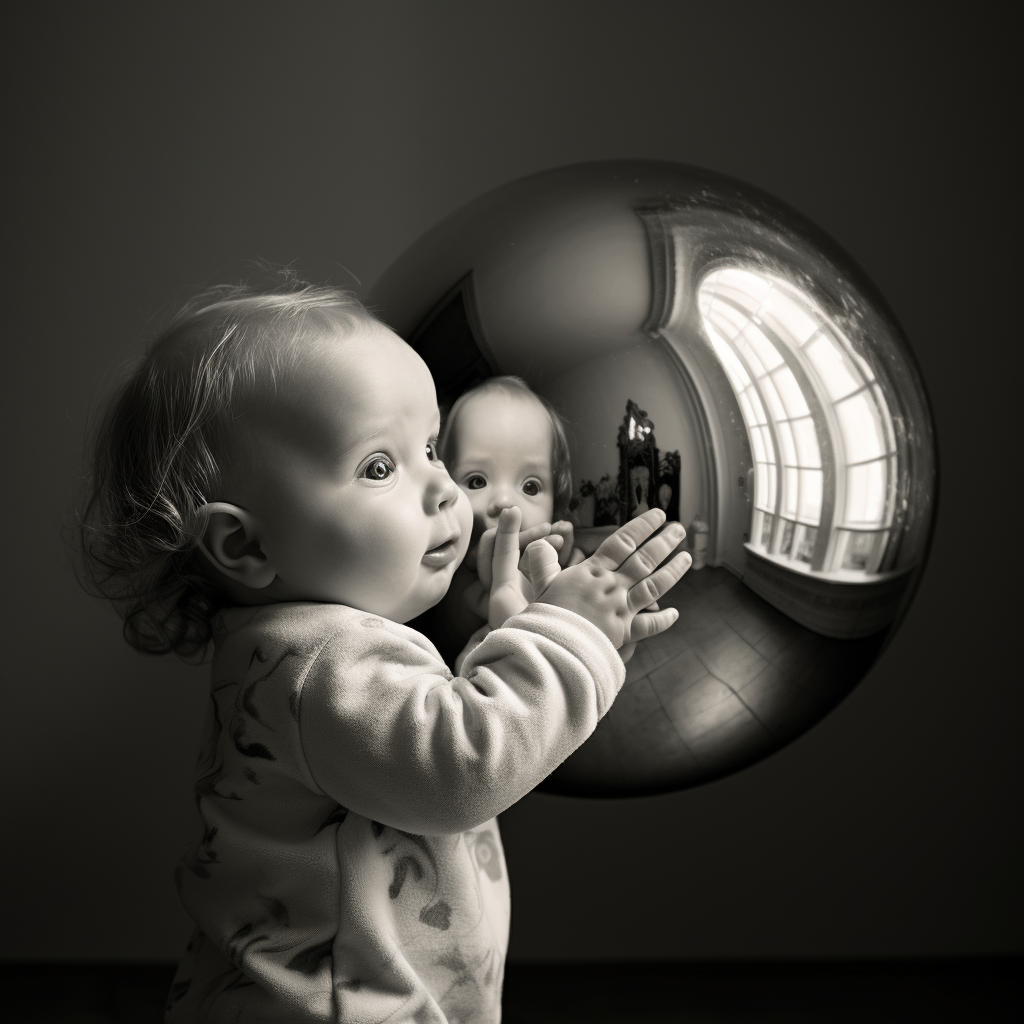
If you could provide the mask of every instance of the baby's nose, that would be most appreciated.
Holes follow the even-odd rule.
[[[434,481],[435,486],[429,491],[427,499],[428,511],[432,511],[436,507],[439,511],[447,508],[454,502],[459,495],[459,488],[446,472],[442,472]]]
[[[495,492],[487,508],[487,514],[491,526],[495,525],[503,509],[516,505],[515,495],[507,489],[503,489]]]

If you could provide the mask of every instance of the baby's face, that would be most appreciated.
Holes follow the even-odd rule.
[[[235,493],[228,499],[252,512],[261,526],[260,546],[278,573],[267,594],[277,600],[338,602],[403,623],[428,609],[442,598],[470,543],[471,515],[468,502],[453,482],[436,453],[439,418],[433,381],[424,361],[393,333],[383,327],[313,344],[297,368],[281,377],[275,392],[256,411],[252,428],[258,466],[243,479],[228,481]]]
[[[473,514],[473,539],[474,545],[483,531],[496,525],[502,509],[516,505],[522,512],[522,529],[552,521],[554,496],[552,467],[553,433],[551,421],[543,405],[526,395],[514,395],[494,390],[473,396],[460,409],[453,425],[448,470],[468,498]]]

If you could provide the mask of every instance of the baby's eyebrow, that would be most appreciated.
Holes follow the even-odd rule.
[[[341,441],[336,452],[336,460],[342,461],[348,458],[355,452],[361,449],[368,449],[374,447],[376,441],[384,435],[385,431],[381,429],[377,429],[347,442]]]
[[[336,460],[342,461],[351,456],[353,452],[362,449],[370,449],[376,446],[383,439],[387,437],[389,430],[389,424],[383,424],[370,430],[366,433],[346,443],[342,441],[336,455]],[[440,427],[439,418],[434,424],[427,440],[436,440]]]

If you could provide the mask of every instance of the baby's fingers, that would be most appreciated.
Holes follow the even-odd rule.
[[[679,614],[673,607],[655,612],[641,612],[634,616],[631,625],[627,643],[634,644],[664,631],[677,621]]]
[[[603,541],[591,557],[605,569],[616,570],[665,522],[665,513],[659,509],[652,509],[642,515],[633,519]]]
[[[520,531],[519,542],[520,550],[524,551],[529,544],[536,540],[548,537],[553,527],[548,523],[543,523]]]
[[[491,586],[492,590],[516,579],[518,575],[519,555],[519,527],[523,518],[519,507],[511,506],[501,511],[493,542],[493,557],[488,560],[491,567]],[[483,550],[483,535],[480,542]]]
[[[525,572],[534,590],[535,599],[541,596],[560,571],[558,555],[547,539],[531,543],[527,548],[524,558],[526,563]]]
[[[476,570],[479,579],[488,592],[492,581],[492,565],[495,537],[497,532],[497,528],[490,528],[480,536],[476,553]]]
[[[560,542],[559,564],[563,567],[567,566],[573,550],[574,529],[571,522],[561,520],[552,524],[549,542],[553,541],[557,538]]]
[[[666,525],[662,530],[639,547],[619,568],[619,572],[633,583],[637,582],[650,575],[683,540],[686,535],[685,529],[677,521]]]
[[[637,612],[648,607],[666,593],[678,581],[691,565],[692,559],[688,552],[682,552],[674,557],[669,563],[650,575],[643,578],[629,589],[627,596],[627,607],[630,612]]]

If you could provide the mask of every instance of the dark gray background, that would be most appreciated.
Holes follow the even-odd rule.
[[[187,930],[170,874],[191,826],[191,771],[203,702],[204,672],[134,654],[121,642],[117,620],[77,590],[60,534],[90,408],[160,313],[204,285],[240,277],[253,257],[292,264],[307,278],[368,287],[421,232],[476,195],[525,174],[578,161],[635,157],[674,160],[739,177],[791,204],[833,236],[880,287],[907,331],[929,388],[940,441],[942,492],[932,557],[916,603],[884,658],[836,712],[783,752],[731,778],[682,794],[615,802],[530,796],[502,818],[514,890],[513,959],[1001,953],[1020,950],[1019,671],[1019,380],[1010,364],[1019,347],[1016,202],[1020,176],[1004,141],[1020,129],[1011,112],[1003,8],[794,4],[372,2],[48,5],[8,13],[8,288],[4,383],[5,515],[4,956],[38,959],[175,959]]]

